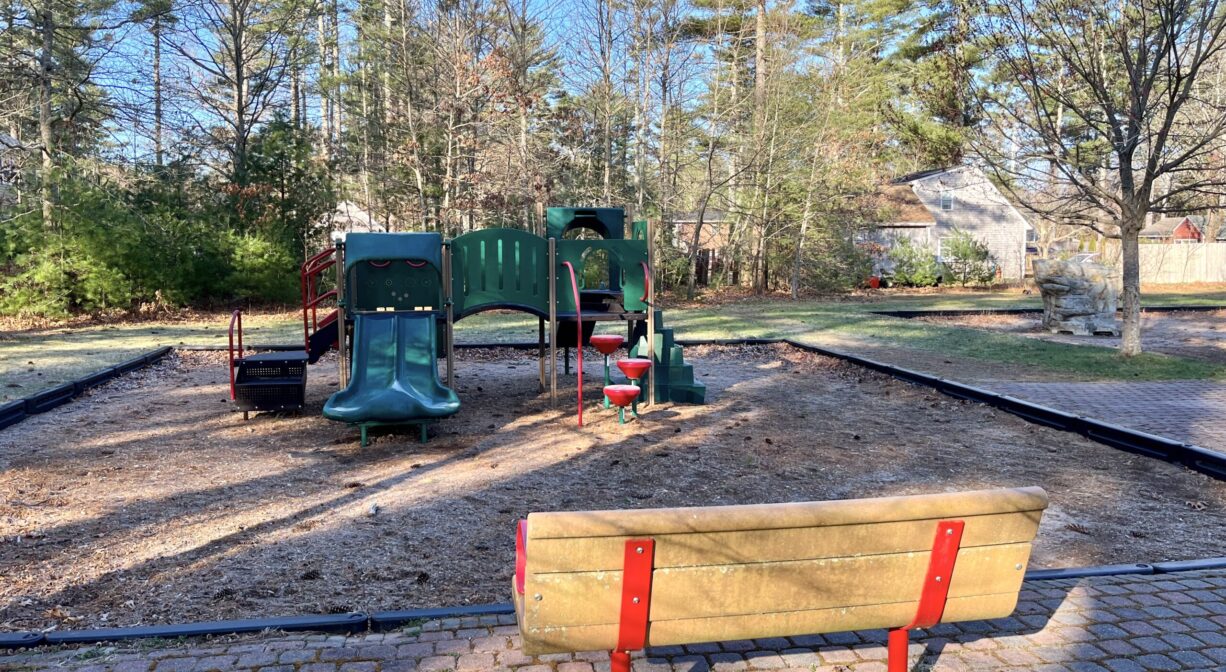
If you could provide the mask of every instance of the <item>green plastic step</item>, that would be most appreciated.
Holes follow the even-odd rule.
[[[676,344],[673,329],[664,326],[662,313],[657,310],[654,316],[656,327],[653,341],[649,350],[646,334],[646,325],[642,322],[638,323],[633,334],[633,345],[628,354],[633,357],[644,357],[650,351],[654,356],[655,389],[654,397],[657,402],[691,403],[700,404],[705,403],[705,385],[695,381],[693,367],[685,362],[683,347]]]
[[[681,367],[674,367],[669,370],[668,375],[670,386],[689,386],[694,384],[694,378],[693,367],[687,364]]]

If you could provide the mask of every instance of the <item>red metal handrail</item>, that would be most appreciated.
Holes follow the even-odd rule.
[[[322,251],[311,257],[302,264],[300,271],[301,296],[303,308],[304,350],[310,351],[310,333],[318,328],[317,306],[324,300],[330,297],[337,296],[337,290],[332,290],[322,295],[317,295],[318,289],[318,275],[336,264],[335,252],[337,248],[333,247]]]
[[[650,308],[652,307],[649,301],[651,286],[651,275],[649,266],[646,262],[642,261],[640,263],[644,272],[644,293],[640,300],[643,303]]]
[[[322,259],[324,259],[335,252],[335,247],[331,248],[328,248],[310,257],[304,264],[304,266],[309,266],[317,262]]]
[[[236,398],[235,359],[234,340],[236,323],[237,324],[238,342],[238,351],[240,359],[243,351],[242,334],[242,321],[241,310],[234,310],[232,315],[229,327],[229,368],[230,390],[231,401]]]
[[[583,332],[580,297],[574,268],[570,262],[565,261],[561,263],[568,269],[572,283],[572,287],[575,305],[577,323],[578,383],[578,426],[583,427],[583,349],[582,344]]]
[[[315,308],[323,301],[338,295],[337,290],[333,289],[323,294],[319,295],[314,299],[308,302],[307,306],[311,308]]]

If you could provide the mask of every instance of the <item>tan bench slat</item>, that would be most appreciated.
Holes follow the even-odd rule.
[[[900,627],[909,623],[918,606],[917,602],[911,602],[855,607],[654,622],[648,628],[648,645],[655,646],[786,636]],[[618,626],[614,624],[523,629],[523,651],[530,656],[556,652],[609,650],[616,646]],[[982,620],[1005,617],[1013,612],[1018,598],[1017,590],[1008,593],[952,598],[947,603],[943,622]]]
[[[650,536],[682,533],[815,527],[986,515],[1001,513],[1044,510],[1048,503],[1047,495],[1040,487],[1021,488],[851,500],[711,507],[600,511],[531,513],[528,518],[528,539],[612,536]]]
[[[653,574],[650,619],[654,621],[716,617],[892,603],[919,599],[931,552],[910,553],[813,560],[656,569]],[[533,598],[526,603],[528,625],[590,625],[616,622],[620,608],[622,572],[615,571],[528,575],[525,592]],[[950,586],[951,598],[1019,591],[1031,543],[1012,544],[961,549]]]
[[[655,568],[847,557],[879,554],[927,551],[931,549],[939,518],[922,520],[839,526],[655,535]],[[531,574],[609,570],[620,571],[624,560],[624,543],[629,537],[542,538],[529,540],[527,571]],[[965,548],[1029,541],[1035,537],[1041,515],[1040,510],[959,518],[967,523],[961,545]]]

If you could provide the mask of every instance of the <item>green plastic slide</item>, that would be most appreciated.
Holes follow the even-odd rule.
[[[435,314],[431,312],[385,312],[355,314],[355,329],[350,381],[347,388],[333,394],[324,406],[323,415],[329,419],[355,424],[412,424],[453,415],[460,409],[460,400],[454,391],[444,386],[438,378]]]

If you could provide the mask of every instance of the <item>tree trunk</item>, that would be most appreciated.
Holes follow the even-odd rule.
[[[41,51],[39,55],[39,125],[41,145],[41,193],[43,224],[46,228],[54,225],[54,193],[53,184],[54,161],[53,154],[55,149],[52,123],[52,81],[54,34],[55,28],[51,2],[43,4],[40,19],[41,43]]]
[[[765,289],[764,278],[766,273],[763,267],[765,239],[765,219],[754,222],[760,204],[766,200],[765,188],[763,184],[763,168],[758,154],[765,143],[766,109],[766,86],[767,68],[766,64],[767,16],[766,0],[758,0],[755,23],[755,37],[753,133],[755,157],[753,171],[753,195],[750,209],[750,234],[751,256],[750,265],[751,287],[755,294],[761,294]]]
[[[292,125],[296,128],[300,128],[302,115],[300,105],[301,77],[299,67],[295,62],[291,69],[290,84],[291,110],[290,114]]]
[[[820,155],[820,144],[815,142],[811,163],[801,224],[794,255],[791,283],[791,296],[793,300],[798,300],[801,276],[803,249],[805,240],[813,209],[813,197],[815,189],[817,168]]]
[[[603,110],[602,139],[604,158],[602,169],[602,191],[605,206],[611,199],[611,183],[613,163],[613,102],[612,83],[613,31],[612,26],[613,14],[610,0],[603,0],[598,11],[602,12],[600,34],[601,55]]]
[[[155,165],[161,168],[164,164],[163,137],[163,95],[161,77],[161,14],[154,15],[151,31],[153,39],[153,63],[154,127]]]
[[[330,52],[328,45],[328,31],[326,27],[326,12],[321,12],[317,18],[317,32],[319,81],[320,135],[320,153],[325,162],[331,159],[331,139],[332,135],[331,122],[331,104],[328,94],[327,80],[329,73],[328,59]]]
[[[233,87],[232,94],[234,139],[232,149],[232,172],[231,181],[238,186],[246,186],[247,139],[249,131],[246,114],[247,104],[246,92],[247,84],[247,52],[246,35],[247,17],[241,14],[233,5],[231,11],[232,28],[232,47]]]
[[[1122,285],[1122,303],[1123,321],[1121,335],[1120,354],[1126,357],[1131,357],[1142,353],[1141,333],[1141,305],[1139,261],[1139,234],[1145,214],[1139,214],[1130,218],[1134,221],[1121,221]]]

